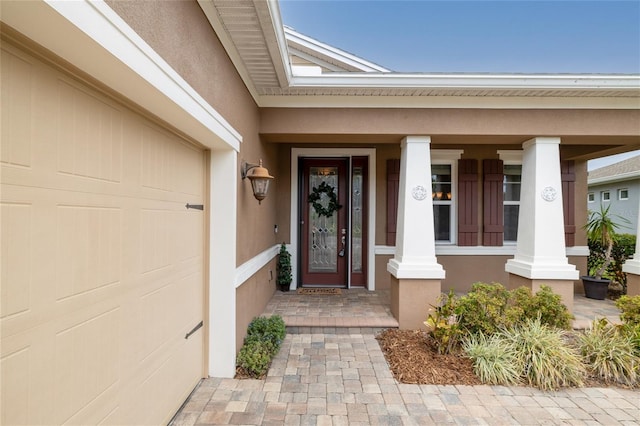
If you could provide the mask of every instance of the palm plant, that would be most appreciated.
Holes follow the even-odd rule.
[[[603,261],[598,263],[593,269],[589,271],[589,275],[601,280],[602,277],[612,261],[612,251],[616,236],[616,231],[620,226],[613,218],[609,211],[610,205],[605,206],[601,204],[600,211],[590,211],[588,220],[584,228],[587,232],[589,240],[598,241],[605,250]],[[617,216],[621,221],[627,219]]]

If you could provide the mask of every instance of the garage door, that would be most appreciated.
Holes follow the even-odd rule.
[[[205,158],[202,150],[77,80],[7,43],[3,43],[1,63],[1,260],[1,362],[2,424],[158,424],[168,421],[203,375],[203,329],[196,326],[203,320],[204,242],[203,211],[185,208],[185,204],[204,204]]]

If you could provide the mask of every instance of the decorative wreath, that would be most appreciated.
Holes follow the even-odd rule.
[[[343,207],[338,202],[335,188],[323,181],[318,187],[314,187],[308,198],[308,202],[311,203],[314,209],[319,216],[331,217],[335,211]],[[329,200],[327,207],[324,207],[320,202],[323,193],[326,194]]]

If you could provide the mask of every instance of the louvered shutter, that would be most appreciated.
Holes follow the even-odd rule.
[[[565,240],[566,246],[574,246],[576,229],[575,222],[575,161],[561,161],[561,177],[562,185],[563,207],[564,218]]]
[[[485,159],[483,162],[483,227],[483,246],[502,246],[504,233],[503,208],[503,179],[503,161],[498,159]]]
[[[386,244],[390,246],[395,246],[396,240],[397,214],[398,210],[399,181],[400,179],[400,159],[389,159],[387,162],[387,223]]]
[[[476,246],[478,242],[478,163],[476,159],[462,159],[458,161],[458,238],[457,242],[459,246]]]

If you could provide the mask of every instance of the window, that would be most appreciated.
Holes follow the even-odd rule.
[[[504,166],[503,195],[503,202],[504,208],[503,212],[504,224],[504,242],[514,242],[517,240],[518,221],[520,202],[521,183],[522,165],[506,164]]]
[[[589,192],[591,193],[588,193],[588,202],[591,203],[595,201],[595,194],[593,192]]]
[[[441,242],[452,242],[451,236],[452,212],[453,194],[452,189],[453,185],[452,178],[452,166],[449,164],[432,164],[431,170],[432,178],[432,193],[435,233],[435,240]]]
[[[618,192],[618,199],[621,200],[628,200],[628,195],[629,197],[628,190],[628,189],[624,188],[626,189],[619,189]]]
[[[608,191],[602,191],[601,194],[601,200],[606,202],[610,201],[610,192]]]

